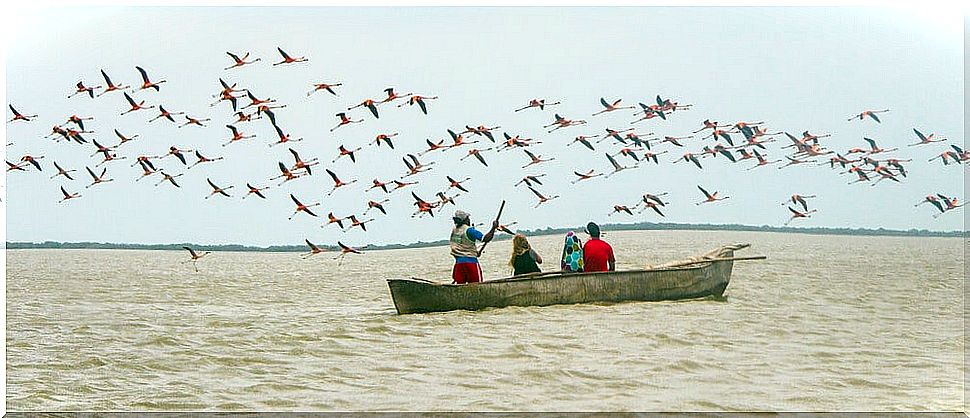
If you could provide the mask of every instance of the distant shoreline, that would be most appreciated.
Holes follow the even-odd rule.
[[[600,227],[605,231],[641,231],[664,230],[719,231],[793,233],[799,234],[849,236],[937,237],[966,237],[967,231],[936,231],[912,229],[908,230],[835,228],[803,228],[741,225],[735,224],[720,225],[704,224],[638,223],[634,224],[605,224]],[[307,252],[307,245],[275,245],[266,247],[250,246],[236,244],[206,245],[189,243],[157,244],[104,243],[94,242],[64,242],[47,241],[43,242],[6,242],[6,249],[117,249],[140,250],[182,250],[182,246],[189,246],[196,250],[213,251],[247,252]],[[367,247],[371,250],[380,250],[437,247],[447,245],[447,239],[428,242],[417,242],[406,244],[390,244]],[[564,234],[569,231],[582,231],[583,227],[567,228],[548,228],[516,231],[531,236]],[[507,234],[496,235],[496,240],[509,239]],[[334,246],[317,244],[322,248],[338,249]]]

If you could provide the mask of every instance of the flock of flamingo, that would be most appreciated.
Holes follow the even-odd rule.
[[[885,180],[902,183],[909,173],[904,164],[912,161],[891,156],[898,148],[881,148],[874,139],[864,138],[865,145],[841,151],[824,148],[821,140],[832,135],[802,132],[800,137],[783,131],[770,132],[763,121],[726,123],[705,119],[696,130],[678,137],[637,132],[641,123],[661,123],[690,110],[692,106],[658,96],[635,105],[624,105],[621,99],[600,98],[598,109],[593,102],[588,118],[625,111],[632,117],[625,128],[604,127],[597,133],[590,133],[588,120],[563,116],[554,110],[563,102],[537,98],[510,112],[537,112],[547,116],[546,134],[568,129],[579,133],[565,147],[584,147],[591,157],[601,161],[606,169],[584,167],[572,170],[572,184],[609,178],[625,170],[665,163],[659,156],[680,154],[668,162],[692,165],[699,171],[718,159],[744,170],[763,170],[776,163],[779,170],[796,165],[824,166],[853,178],[851,182],[876,186]],[[278,134],[266,145],[287,147],[292,159],[289,163],[275,161],[280,174],[270,178],[239,180],[242,200],[250,197],[290,199],[294,209],[289,219],[299,216],[320,217],[322,228],[334,224],[344,232],[356,228],[366,231],[370,213],[391,216],[385,206],[395,192],[423,182],[437,162],[427,160],[436,155],[489,167],[488,161],[497,153],[519,153],[524,157],[521,169],[538,169],[556,158],[541,154],[536,146],[544,141],[499,131],[501,126],[480,125],[441,129],[448,134],[442,139],[425,139],[426,149],[402,154],[404,173],[398,178],[372,181],[363,192],[378,190],[388,197],[367,200],[362,213],[340,216],[318,209],[323,203],[282,190],[269,197],[264,191],[325,172],[331,195],[358,182],[336,164],[344,158],[352,166],[364,147],[384,147],[392,153],[398,133],[382,133],[360,146],[336,144],[336,155],[325,169],[320,157],[305,157],[293,147],[304,139],[287,133],[279,117],[288,106],[219,77],[220,87],[209,107],[225,105],[233,110],[225,126],[229,133],[222,147],[258,139],[245,131],[248,124],[265,119]],[[205,180],[211,190],[204,198],[232,198],[235,185],[222,184],[203,175],[187,176],[226,157],[210,157],[208,151],[172,146],[158,155],[120,155],[125,144],[139,137],[112,129],[117,142],[100,141],[84,126],[93,124],[95,117],[72,115],[55,125],[46,137],[91,151],[90,158],[101,155],[84,168],[91,181],[84,188],[102,187],[115,179],[108,176],[108,169],[120,173],[138,166],[132,177],[136,183],[151,176],[155,187],[181,187],[180,182]],[[116,84],[102,69],[103,86],[78,81],[70,95],[96,99],[109,94],[122,96],[127,107],[121,114],[155,113],[145,124],[170,123],[180,128],[205,127],[213,118],[170,111],[160,104],[149,104],[151,95],[171,86],[138,65],[139,84]],[[329,132],[337,131],[350,124],[378,123],[381,114],[405,107],[426,115],[434,110],[435,95],[403,94],[389,86],[378,99],[366,98],[335,114],[336,123]],[[49,179],[62,178],[60,203],[83,197],[71,184],[80,168],[53,161],[45,168],[44,156],[27,153],[14,162],[6,160],[8,173],[33,171],[53,173]],[[470,193],[464,184],[472,177],[445,174],[435,199],[426,200],[410,189],[409,197],[416,208],[411,217],[434,216],[461,194],[456,192]],[[943,165],[961,166],[970,159],[969,152],[913,128],[914,140],[908,147],[943,148],[928,161],[940,160]],[[639,195],[634,205],[615,204],[608,215],[651,212],[662,218],[670,203],[667,191]],[[525,173],[515,186],[524,186],[535,199],[535,209],[561,196],[542,189],[544,173]],[[782,202],[790,216],[785,224],[810,217],[816,211],[809,202],[818,196],[794,193]],[[956,198],[933,192],[915,206],[929,203],[935,208],[934,218],[963,206]],[[313,82],[306,97],[322,94],[338,99],[342,83]],[[698,183],[698,205],[715,204],[731,197]],[[851,123],[880,123],[890,109],[866,110],[847,119]],[[230,60],[226,72],[262,61],[258,58],[226,52]],[[271,66],[292,66],[310,61],[305,57],[294,57],[277,47],[280,59]],[[39,115],[22,113],[11,104],[12,117],[7,123],[30,123]],[[792,151],[778,159],[770,159],[767,145],[775,142],[783,144],[770,153]],[[309,251],[302,256],[308,257],[327,251],[305,238]],[[362,251],[338,241],[339,257]],[[187,248],[193,264],[208,253]],[[500,225],[500,230],[511,234],[513,222]],[[131,164],[117,163],[130,158]]]

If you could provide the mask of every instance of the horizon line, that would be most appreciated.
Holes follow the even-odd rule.
[[[939,231],[911,228],[907,230],[878,228],[820,227],[781,227],[766,225],[761,226],[737,224],[690,224],[641,222],[633,224],[602,224],[604,230],[622,231],[676,230],[681,231],[694,230],[748,232],[790,233],[821,235],[894,236],[931,237],[957,237],[966,236],[968,231],[962,230]],[[213,244],[202,244],[186,242],[178,243],[126,243],[87,241],[66,242],[46,240],[41,242],[37,241],[5,241],[5,249],[111,249],[158,250],[179,249],[183,246],[191,246],[202,250],[217,251],[248,251],[291,252],[306,249],[306,244],[274,244],[263,246],[231,243]],[[407,243],[394,243],[365,246],[372,250],[419,248],[446,245],[447,239],[431,241],[418,241]],[[515,232],[533,236],[550,235],[572,231],[583,231],[583,227],[548,227],[530,230],[520,230]],[[496,240],[508,239],[512,235],[504,234],[495,236]],[[338,248],[337,245],[317,245],[326,248]]]

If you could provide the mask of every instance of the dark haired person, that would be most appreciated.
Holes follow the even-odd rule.
[[[615,259],[612,247],[607,242],[600,240],[600,230],[597,224],[590,222],[587,226],[586,230],[590,237],[583,247],[583,267],[585,272],[608,271],[615,271]]]
[[[482,275],[478,261],[479,251],[476,245],[478,241],[485,243],[489,242],[493,237],[498,225],[498,221],[493,221],[491,230],[484,234],[471,226],[470,215],[466,212],[457,209],[452,219],[455,225],[452,230],[449,241],[451,255],[455,257],[455,265],[453,269],[453,283],[460,284],[482,282]]]

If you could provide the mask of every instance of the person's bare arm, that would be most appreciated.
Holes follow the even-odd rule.
[[[532,253],[533,257],[537,264],[542,264],[543,262],[541,257],[536,251],[532,250],[530,250]]]

